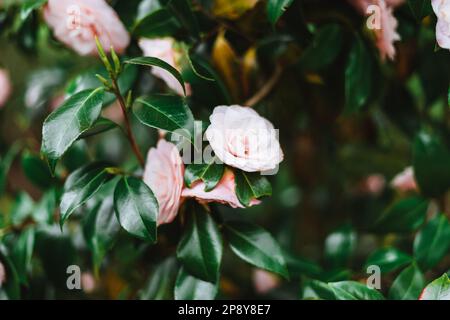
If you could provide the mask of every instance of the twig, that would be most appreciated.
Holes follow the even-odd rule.
[[[273,74],[270,79],[266,82],[266,84],[259,89],[256,93],[256,94],[246,101],[244,105],[246,106],[253,107],[256,105],[266,97],[267,97],[276,85],[278,82],[283,72],[283,68],[278,64]]]
[[[126,135],[129,141],[134,153],[136,156],[141,166],[143,167],[145,166],[145,162],[137,144],[131,129],[131,126],[127,110],[127,107],[123,97],[121,93],[120,92],[119,87],[117,81],[115,77],[111,77],[112,84],[112,88],[115,95],[118,100],[120,106],[125,120]]]

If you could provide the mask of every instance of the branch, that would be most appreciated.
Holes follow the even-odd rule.
[[[283,72],[283,68],[278,64],[273,74],[263,87],[261,87],[259,91],[253,96],[244,103],[245,106],[253,107],[263,100],[263,99],[269,95],[274,88],[278,82]]]

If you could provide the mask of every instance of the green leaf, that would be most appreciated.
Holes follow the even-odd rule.
[[[61,228],[69,216],[78,208],[91,198],[111,176],[108,172],[107,167],[105,163],[94,163],[83,167],[73,172],[67,179],[65,183],[60,206],[61,211],[60,224]]]
[[[173,290],[177,273],[177,264],[175,258],[172,257],[165,260],[161,263],[157,265],[144,289],[139,294],[140,298],[144,300],[168,300],[173,299]]]
[[[267,14],[269,19],[273,26],[274,25],[275,25],[278,20],[282,15],[286,9],[290,6],[293,1],[294,0],[268,0],[267,5]]]
[[[57,205],[57,193],[59,193],[55,188],[51,188],[46,192],[43,195],[40,200],[33,209],[32,216],[35,222],[39,224],[46,224],[48,225],[54,223],[54,216]]]
[[[419,300],[450,300],[450,280],[447,274],[445,274],[439,278],[435,280],[426,287],[421,294]]]
[[[133,112],[142,124],[158,129],[162,129],[167,131],[176,133],[184,137],[189,141],[192,142],[194,138],[194,118],[191,111],[182,97],[171,95],[155,95],[137,99]]]
[[[180,73],[173,67],[171,65],[160,59],[155,57],[139,57],[129,60],[125,61],[125,63],[130,64],[146,66],[151,67],[158,67],[163,69],[167,71],[173,75],[178,81],[181,85],[185,94],[186,94],[186,91],[184,81]]]
[[[198,23],[195,14],[194,14],[189,0],[171,0],[168,4],[168,6],[173,13],[178,19],[187,31],[193,34],[194,37],[198,38],[200,32]]]
[[[302,55],[300,62],[301,67],[307,70],[319,70],[331,64],[338,56],[341,50],[343,38],[343,32],[341,26],[338,24],[329,24],[324,26],[319,30],[317,32],[311,44]]]
[[[14,265],[18,275],[20,283],[27,284],[27,274],[31,269],[31,260],[33,252],[35,239],[35,230],[32,228],[28,228],[21,233],[16,241],[15,241],[13,249],[11,253],[11,258]]]
[[[385,300],[381,293],[374,289],[372,289],[361,283],[353,281],[343,281],[341,282],[328,283],[334,293],[337,300]]]
[[[450,189],[450,150],[438,137],[422,131],[415,139],[413,149],[413,162],[415,178],[419,186],[420,192],[427,196],[437,197],[443,194]]]
[[[425,285],[425,280],[423,275],[419,268],[414,263],[402,271],[394,281],[389,291],[389,299],[398,300],[417,300],[421,292]]]
[[[187,186],[191,188],[194,183],[200,180],[205,183],[205,192],[208,192],[214,189],[220,181],[224,173],[224,165],[216,163],[212,161],[208,164],[191,164],[187,166],[185,171],[184,180]]]
[[[26,20],[33,10],[39,9],[40,8],[44,6],[48,0],[24,0],[22,5],[20,13],[20,17],[22,21]]]
[[[414,243],[414,256],[420,266],[426,271],[436,266],[446,254],[450,247],[450,223],[445,215],[440,214],[428,222],[420,231],[416,236]]]
[[[341,267],[345,266],[348,262],[355,248],[356,244],[356,233],[350,225],[346,225],[341,227],[328,235],[325,241],[325,257],[328,263],[333,267]]]
[[[29,152],[24,152],[22,155],[22,166],[24,173],[31,182],[35,185],[43,189],[47,189],[54,184],[55,180],[52,176],[48,166],[41,158]]]
[[[165,9],[159,9],[152,12],[136,22],[132,31],[133,35],[137,38],[143,37],[148,38],[171,36],[178,30],[180,26],[177,20],[174,16],[169,10]]]
[[[424,223],[429,203],[429,201],[420,197],[409,197],[401,200],[395,203],[384,211],[380,216],[375,223],[375,229],[384,233],[391,232],[410,232],[415,230],[421,226]]]
[[[427,0],[408,0],[408,4],[411,10],[413,15],[419,23],[422,19],[432,13],[432,10],[431,1]]]
[[[117,218],[121,226],[129,233],[137,237],[151,242],[156,244],[157,238],[157,223],[159,207],[157,200],[152,191],[142,180],[132,177],[123,177],[117,184],[114,193],[114,205]]]
[[[239,170],[236,170],[235,176],[236,190],[236,194],[239,200],[244,206],[248,207],[253,199],[258,199],[264,196],[271,196],[272,192],[272,188],[270,183],[266,177],[260,175],[260,173],[250,173]]]
[[[274,238],[266,231],[259,226],[246,222],[228,222],[226,225],[226,235],[232,250],[235,254],[245,261],[259,268],[279,274],[285,278],[289,277],[287,266],[281,250]]]
[[[14,143],[11,147],[6,153],[3,157],[3,154],[0,159],[0,195],[2,195],[6,186],[8,173],[14,160],[16,156],[19,152],[20,151],[20,147],[18,143]]]
[[[181,239],[177,249],[177,257],[182,263],[184,267],[190,274],[202,280],[214,283],[218,282],[223,250],[223,246],[221,234],[217,225],[208,213],[200,206],[196,206],[195,210],[189,217],[189,222],[186,230]]]
[[[6,282],[0,288],[0,295],[3,289],[6,293],[7,298],[12,300],[16,300],[20,299],[21,294],[20,287],[20,282],[18,274],[14,265],[10,258],[8,256],[8,251],[6,247],[0,243],[0,263],[4,264],[6,275],[7,275]]]
[[[32,198],[27,193],[22,191],[16,197],[13,204],[12,208],[10,212],[11,221],[14,226],[19,226],[25,222],[32,214],[34,210],[34,202]]]
[[[84,139],[109,131],[118,127],[118,125],[114,122],[106,118],[100,117],[93,125],[93,126],[82,134],[80,135],[79,139]]]
[[[349,114],[357,111],[366,104],[371,93],[372,79],[372,59],[362,40],[358,36],[351,50],[347,64],[345,74],[345,90],[346,102],[345,113]]]
[[[184,268],[180,268],[176,281],[174,294],[176,300],[211,300],[215,299],[218,291],[218,284],[214,284],[209,282],[198,279],[189,274]]]
[[[301,298],[303,299],[310,300],[324,299],[325,300],[335,300],[336,298],[333,289],[326,283],[316,280],[308,280],[303,287]]]
[[[54,112],[48,116],[43,125],[42,137],[42,144],[41,151],[49,160],[58,160],[76,140],[86,131],[91,128],[100,115],[104,93],[102,87],[94,90],[85,90],[74,95],[68,99],[58,108]]]
[[[93,255],[93,260],[94,270],[98,271],[101,265],[103,259],[106,254],[112,247],[120,229],[120,225],[116,218],[114,209],[113,196],[111,195],[100,201],[96,204],[88,214],[84,223],[83,224],[83,233],[87,243]]]
[[[375,265],[380,267],[382,273],[388,273],[396,270],[407,265],[412,262],[412,257],[393,247],[383,248],[376,251],[372,254],[370,256],[367,260],[365,265],[366,269],[368,266]]]

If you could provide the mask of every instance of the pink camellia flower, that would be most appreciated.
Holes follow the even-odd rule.
[[[96,288],[96,282],[95,278],[92,273],[88,272],[85,272],[81,274],[81,281],[82,287],[84,292],[88,294],[92,293]]]
[[[403,1],[395,0],[349,0],[351,4],[355,6],[358,11],[363,15],[379,13],[379,27],[374,29],[376,40],[376,45],[380,53],[381,59],[384,60],[387,58],[394,60],[396,51],[394,44],[395,42],[400,40],[400,35],[396,32],[398,23],[393,13],[393,8],[403,3]],[[368,8],[374,5],[378,7],[380,11],[371,12]]]
[[[0,289],[2,286],[4,282],[5,284],[6,280],[6,273],[5,268],[1,262],[0,263]]]
[[[280,279],[275,275],[267,271],[260,269],[255,269],[253,272],[253,284],[257,293],[261,294],[265,294],[271,291],[276,288],[280,285]]]
[[[153,191],[159,203],[159,208],[158,225],[169,223],[175,219],[182,201],[181,197],[184,183],[184,165],[177,149],[175,145],[164,140],[160,140],[157,145],[157,148],[153,148],[148,152],[144,175],[144,181]]]
[[[391,186],[395,189],[401,192],[418,191],[418,187],[415,179],[413,167],[408,167],[402,172],[395,176],[391,183]]]
[[[139,45],[145,56],[154,57],[159,58],[181,72],[181,64],[180,66],[181,52],[176,48],[177,46],[176,41],[172,38],[160,38],[158,39],[142,39],[139,41]],[[152,74],[161,79],[166,83],[168,87],[179,95],[183,96],[184,94],[183,88],[176,78],[174,78],[172,74],[165,70],[158,67],[152,67]],[[186,91],[186,95],[191,96],[191,86],[187,83],[185,85]]]
[[[214,109],[213,113],[210,117],[211,124],[206,130],[205,134],[215,154],[220,160],[226,164],[243,170],[249,172],[265,172],[277,169],[278,165],[283,161],[283,154],[278,140],[277,133],[272,124],[251,108],[234,105],[235,106],[219,106]]]
[[[130,43],[130,36],[114,10],[108,4],[105,0],[49,0],[44,9],[44,18],[51,29],[53,29],[55,37],[66,45],[74,50],[81,55],[93,55],[97,54],[97,50],[95,40],[95,36],[97,36],[105,51],[109,51],[112,46],[117,53],[123,53]]]
[[[233,171],[229,169],[226,169],[222,178],[215,188],[207,193],[205,190],[205,184],[201,181],[197,182],[190,188],[185,188],[182,193],[183,197],[189,198],[190,197],[195,198],[201,203],[205,203],[216,202],[229,205],[234,208],[244,208],[244,207],[237,198],[236,193],[235,176]],[[260,200],[254,199],[250,202],[250,206],[256,205],[260,204]]]
[[[6,103],[11,93],[12,89],[10,81],[9,74],[6,70],[0,69],[0,108],[4,106]]]
[[[441,48],[450,49],[450,2],[445,0],[432,0],[432,6],[435,13],[438,19],[436,27],[436,39],[438,44]]]

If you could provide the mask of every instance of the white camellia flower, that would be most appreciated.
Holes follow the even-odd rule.
[[[438,19],[436,26],[436,39],[438,44],[441,48],[450,49],[450,1],[444,0],[432,0],[432,6],[435,13]]]
[[[123,53],[130,43],[130,36],[116,13],[105,0],[49,0],[44,9],[44,19],[53,31],[56,38],[63,43],[74,50],[81,55],[93,55],[97,54],[97,49],[95,40],[96,35],[107,53],[112,46],[116,52]]]
[[[264,172],[275,170],[283,159],[283,154],[277,136],[277,132],[271,122],[261,116],[251,108],[235,105],[231,106],[217,106],[210,117],[211,124],[207,129],[205,134],[215,154],[220,160],[226,164],[240,169],[247,172]]]

